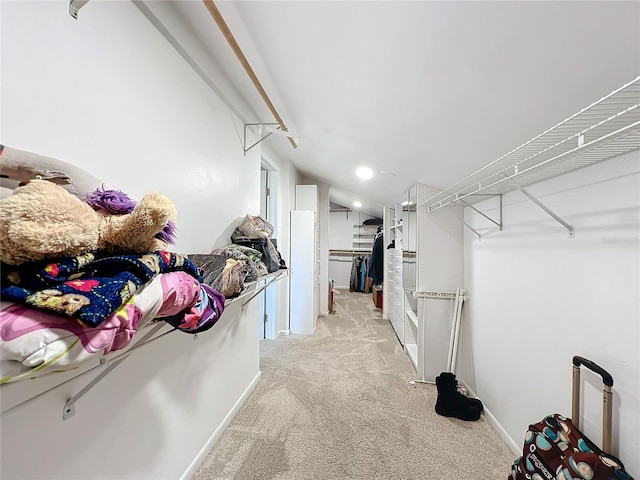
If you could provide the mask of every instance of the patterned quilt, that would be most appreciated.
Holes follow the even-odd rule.
[[[201,279],[198,269],[192,262],[180,255],[163,250],[141,255],[129,255],[111,256],[89,253],[74,257],[65,257],[53,262],[33,262],[15,267],[2,264],[2,286],[0,293],[3,299],[23,302],[33,307],[46,310],[77,319],[84,325],[94,327],[98,326],[130,299],[139,288],[149,282],[159,274],[175,271],[184,271],[197,280]]]

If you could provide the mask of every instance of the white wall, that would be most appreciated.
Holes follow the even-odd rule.
[[[105,187],[119,189],[139,200],[147,191],[160,190],[174,202],[178,211],[178,243],[172,250],[183,253],[203,253],[230,241],[230,233],[244,214],[259,212],[260,147],[244,155],[241,144],[243,121],[237,114],[247,108],[236,99],[222,98],[185,61],[132,2],[88,2],[76,20],[68,15],[68,0],[37,2],[1,2],[2,66],[1,143],[59,159],[83,168],[105,182]],[[179,478],[194,470],[240,401],[259,378],[258,305],[254,300],[242,311],[237,303],[229,307],[218,324],[194,341],[192,336],[175,333],[133,355],[79,401],[75,417],[62,422],[63,401],[79,391],[92,376],[75,380],[2,419],[1,478],[6,479],[85,478]],[[187,27],[171,16],[164,2],[148,3],[199,62],[203,71],[224,84]],[[9,398],[13,404],[50,382],[50,378],[2,386],[3,411]],[[282,210],[288,212],[292,183],[284,187]],[[38,461],[33,461],[34,445],[38,445]],[[296,177],[296,170],[285,170],[290,177]]]
[[[500,232],[472,210],[466,208],[464,220],[485,234],[480,241],[465,228],[465,283],[471,299],[466,305],[459,376],[476,392],[510,437],[512,447],[520,449],[527,426],[554,412],[570,416],[571,361],[574,354],[589,358],[610,372],[614,379],[613,429],[614,449],[634,477],[640,477],[640,153],[635,152],[526,188],[548,207],[575,228],[575,239],[568,239],[568,231],[518,191],[504,196],[504,231]],[[583,414],[587,414],[582,430],[601,445],[601,379],[583,368]],[[476,206],[497,218],[497,200],[488,200]]]

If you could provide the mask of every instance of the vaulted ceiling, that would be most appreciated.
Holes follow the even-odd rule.
[[[640,2],[472,1],[223,1],[215,4],[288,129],[301,137],[295,150],[285,137],[273,135],[264,141],[266,150],[292,162],[303,174],[331,187],[332,202],[347,206],[357,198],[366,212],[381,214],[381,207],[402,200],[404,190],[417,181],[442,190],[640,75]],[[190,24],[235,89],[251,108],[255,123],[275,121],[201,0],[174,3],[177,14]],[[357,166],[369,166],[376,174],[365,182],[354,175]]]

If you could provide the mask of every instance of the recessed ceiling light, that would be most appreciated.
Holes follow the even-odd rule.
[[[361,202],[357,201],[353,201],[353,205],[355,208],[359,208],[363,206],[362,205]]]
[[[373,172],[370,168],[366,167],[358,167],[356,171],[356,175],[360,178],[365,180],[368,179],[372,178],[373,174]]]

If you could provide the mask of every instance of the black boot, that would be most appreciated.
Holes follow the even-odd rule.
[[[436,384],[438,391],[438,396],[435,408],[437,414],[448,417],[454,417],[463,420],[474,421],[479,419],[482,408],[482,403],[476,399],[471,399],[460,393],[457,389],[457,382],[454,374],[447,372],[443,372],[436,379]]]
[[[463,395],[467,402],[473,406],[477,408],[482,412],[483,410],[483,404],[479,399],[475,398],[471,398]],[[460,392],[458,383],[454,374],[449,372],[443,372],[439,375],[444,379],[452,378],[454,380],[446,380],[448,381],[452,381],[456,384],[456,389]]]

